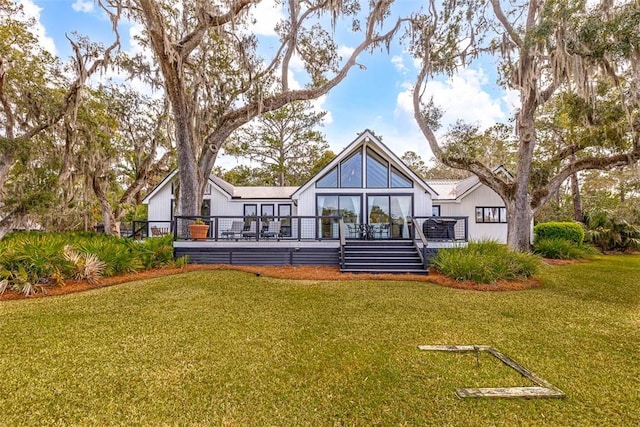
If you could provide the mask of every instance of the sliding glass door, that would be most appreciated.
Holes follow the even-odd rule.
[[[380,238],[387,238],[398,239],[410,237],[409,226],[409,218],[413,213],[413,197],[410,195],[369,195],[367,198],[367,216],[368,224],[372,226],[374,231],[374,236],[378,234]],[[377,234],[376,230],[385,230],[378,233]]]
[[[360,224],[361,220],[361,195],[317,195],[317,216],[335,216],[342,215],[344,223]],[[319,221],[318,228],[318,235],[322,238],[338,238],[338,224],[337,220],[327,218],[323,218]]]

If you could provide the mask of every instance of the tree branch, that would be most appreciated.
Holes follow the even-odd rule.
[[[251,5],[260,3],[261,0],[234,0],[230,6],[229,11],[221,15],[214,15],[209,10],[205,10],[203,5],[199,10],[200,14],[198,23],[192,32],[188,34],[176,43],[176,48],[180,56],[183,60],[187,58],[192,51],[198,46],[209,28],[222,26],[230,22],[246,8]]]
[[[606,157],[592,156],[578,159],[568,164],[557,173],[550,181],[548,185],[532,194],[531,206],[534,212],[535,212],[542,206],[551,200],[555,192],[559,190],[560,186],[573,174],[585,170],[608,170],[615,167],[631,165],[637,163],[640,159],[640,150],[634,150],[630,152]]]
[[[500,22],[511,39],[519,48],[523,49],[523,42],[520,36],[517,32],[513,27],[504,13],[501,7],[499,0],[491,0],[492,7],[495,15]],[[530,11],[529,15],[528,20],[530,20],[532,16],[531,11],[537,2],[533,0],[530,3]]]
[[[319,87],[296,90],[288,90],[266,97],[261,101],[255,101],[227,113],[220,119],[218,127],[204,139],[205,148],[199,161],[200,170],[209,170],[212,166],[221,145],[233,131],[260,114],[266,112],[276,110],[294,101],[302,101],[315,99],[320,96],[327,93],[341,82],[356,63],[356,59],[362,52],[371,47],[390,40],[407,19],[398,19],[394,26],[387,32],[381,35],[374,36],[375,27],[378,23],[377,18],[371,14],[368,19],[365,39],[356,47],[347,61],[334,77]],[[388,0],[381,0],[378,5],[384,4]]]

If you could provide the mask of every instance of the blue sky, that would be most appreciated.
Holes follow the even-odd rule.
[[[337,153],[354,139],[358,133],[367,128],[382,136],[384,143],[399,155],[409,150],[417,152],[425,160],[429,160],[432,156],[425,140],[414,121],[411,100],[411,89],[417,70],[410,56],[399,45],[393,45],[389,54],[385,51],[361,57],[359,61],[366,69],[353,68],[346,79],[330,93],[316,101],[316,108],[329,112],[323,130],[332,149]],[[497,122],[504,122],[510,117],[517,102],[517,96],[512,92],[506,93],[495,85],[495,66],[485,61],[484,67],[479,65],[462,71],[450,78],[441,78],[428,84],[428,92],[445,111],[443,122],[444,128],[458,119],[479,124],[483,129]],[[18,0],[38,23],[33,29],[43,46],[65,60],[70,56],[71,52],[65,34],[77,32],[93,40],[108,43],[113,39],[110,23],[104,15],[94,4],[93,0]],[[257,21],[254,31],[268,41],[273,31],[272,27],[280,15],[280,11],[273,7],[274,0],[265,0],[256,13]],[[338,25],[336,31],[337,41],[344,54],[349,53],[358,41],[353,34]],[[129,26],[122,31],[123,49],[129,51],[139,48],[129,41],[131,36],[137,30],[135,26]],[[406,10],[417,7],[425,2],[417,0],[398,0],[395,7]],[[295,82],[304,82],[303,70],[294,68],[291,75]],[[219,165],[229,169],[237,162],[230,158],[220,158]]]

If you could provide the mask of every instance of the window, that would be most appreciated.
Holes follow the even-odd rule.
[[[245,217],[256,217],[257,215],[257,204],[244,204],[243,213]]]
[[[340,187],[345,188],[362,188],[362,153],[359,151],[340,163]]]
[[[395,168],[392,168],[391,173],[391,188],[412,188],[413,184],[411,180],[405,176]]]
[[[212,186],[211,183],[208,182],[205,186],[204,194],[206,195],[210,195],[212,190]]]
[[[338,188],[338,176],[337,167],[335,167],[316,182],[316,188]]]
[[[369,149],[367,151],[367,159],[366,167],[367,177],[366,179],[368,188],[388,188],[388,166],[386,161]]]
[[[201,206],[200,215],[204,217],[210,217],[211,215],[211,200],[209,199],[204,199]]]
[[[279,204],[278,207],[278,216],[281,217],[291,216],[292,215],[291,204]]]
[[[266,217],[270,218],[274,217],[274,205],[272,204],[262,204],[261,207],[261,216],[262,218],[266,218]]]
[[[441,216],[441,212],[440,205],[432,205],[431,217],[432,216]]]
[[[476,223],[507,223],[507,213],[505,207],[476,207],[475,212],[476,219]]]
[[[278,216],[281,223],[281,235],[284,237],[291,237],[291,218],[289,218],[292,214],[292,209],[291,204],[278,204]]]
[[[318,195],[316,200],[317,216],[335,216],[342,215],[344,222],[358,224],[361,222],[361,195],[334,195]],[[334,218],[322,218],[319,222],[319,226],[318,235],[323,238],[338,238],[338,220]]]
[[[316,182],[316,188],[363,188],[363,166],[366,170],[366,188],[413,188],[413,181],[397,169],[391,166],[386,159],[371,149],[367,148],[366,153],[366,161],[363,165],[363,154],[362,149],[357,150],[349,157],[341,162],[337,167],[333,168]]]

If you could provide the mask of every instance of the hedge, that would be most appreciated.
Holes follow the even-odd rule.
[[[581,224],[574,222],[547,222],[538,224],[534,227],[535,241],[542,239],[560,239],[572,242],[578,245],[582,245],[585,236],[585,232]]]

